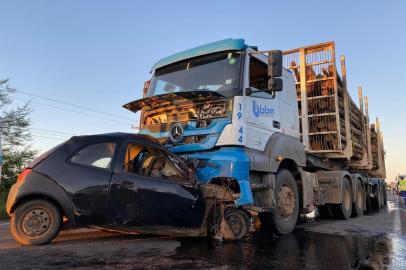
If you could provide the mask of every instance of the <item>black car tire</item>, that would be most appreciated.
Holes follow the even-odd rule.
[[[228,224],[235,237],[234,241],[235,240],[237,241],[244,237],[249,231],[250,227],[250,220],[247,214],[242,210],[237,209],[233,208],[227,208],[224,214],[224,218]]]
[[[61,213],[55,205],[45,200],[35,199],[23,203],[17,207],[11,217],[10,224],[10,231],[12,236],[20,245],[40,245],[45,244],[54,239],[59,232],[62,221]]]

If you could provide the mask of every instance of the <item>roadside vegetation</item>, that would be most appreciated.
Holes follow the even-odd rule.
[[[3,150],[3,158],[2,171],[0,183],[0,218],[6,217],[5,204],[10,187],[14,184],[19,174],[30,161],[35,157],[36,153],[32,148],[31,143],[32,139],[30,131],[31,120],[30,117],[32,110],[31,106],[29,102],[22,105],[16,105],[13,101],[12,95],[16,90],[9,85],[9,79],[4,80],[0,80],[0,133]]]

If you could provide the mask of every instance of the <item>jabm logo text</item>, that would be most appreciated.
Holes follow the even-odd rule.
[[[269,117],[273,117],[274,115],[274,109],[266,105],[259,104],[255,101],[253,101],[253,112],[255,117],[265,116]]]

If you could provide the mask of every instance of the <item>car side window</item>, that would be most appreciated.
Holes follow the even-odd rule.
[[[133,143],[129,143],[127,147],[126,155],[124,163],[124,171],[131,173],[137,174],[142,176],[149,177],[172,180],[178,182],[188,182],[184,175],[182,175],[179,168],[172,161],[168,154],[158,148],[142,145]]]
[[[112,161],[116,147],[116,144],[111,142],[106,142],[102,143],[98,143],[89,145],[83,148],[78,151],[70,158],[70,162],[83,165],[106,169],[110,169]]]

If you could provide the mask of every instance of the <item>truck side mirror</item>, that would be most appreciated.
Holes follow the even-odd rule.
[[[272,50],[268,52],[268,75],[270,78],[277,77],[281,77],[282,75],[282,51],[280,50]]]
[[[270,78],[268,81],[268,91],[272,91],[273,92],[278,91],[282,91],[283,89],[283,80],[280,78]]]
[[[283,80],[280,78],[276,78],[282,76],[282,51],[280,50],[273,50],[268,52],[268,78],[269,76],[268,83],[268,91],[270,91],[274,96],[274,92],[283,90]]]

